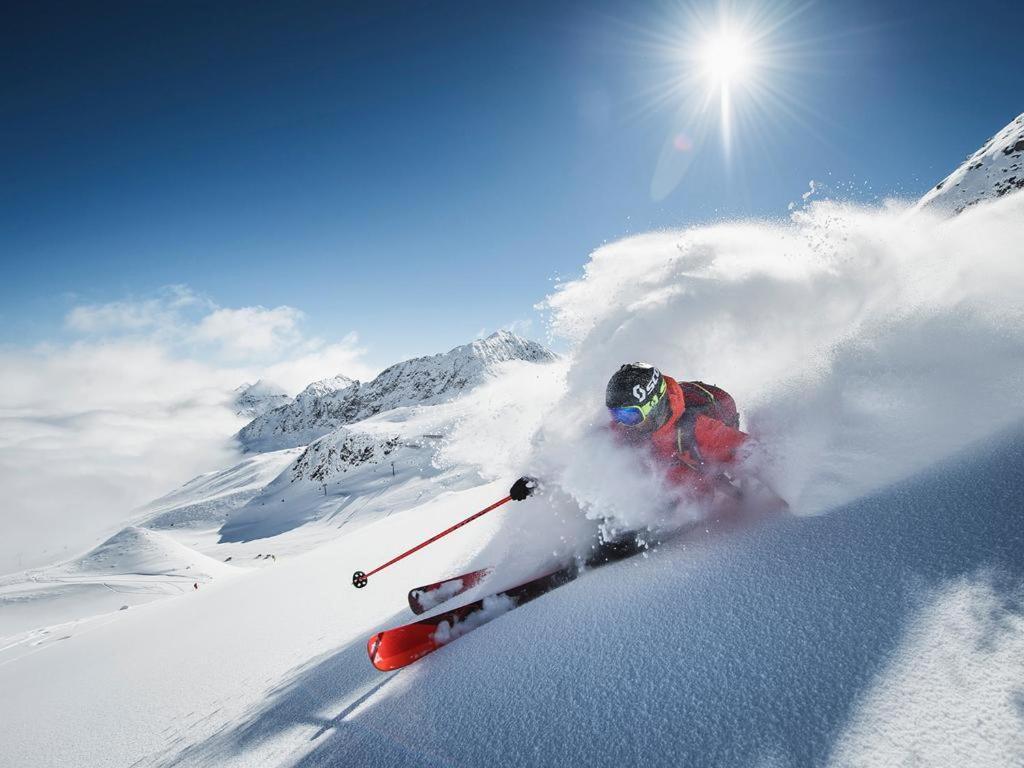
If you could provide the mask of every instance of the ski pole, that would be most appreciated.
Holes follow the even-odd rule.
[[[489,512],[503,505],[511,500],[512,496],[507,496],[499,501],[479,511],[388,561],[367,573],[358,570],[353,574],[352,581],[354,587],[361,588],[367,585],[369,577],[436,541]]]

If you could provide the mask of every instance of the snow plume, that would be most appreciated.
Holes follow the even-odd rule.
[[[550,408],[534,441],[532,471],[553,480],[591,515],[631,525],[650,522],[665,514],[665,499],[649,469],[608,438],[603,400],[605,381],[623,361],[652,361],[670,376],[718,384],[736,396],[745,426],[765,448],[761,469],[802,515],[821,512],[908,475],[1024,415],[1024,194],[974,208],[952,221],[908,211],[899,204],[871,209],[831,202],[814,203],[785,222],[738,222],[639,236],[605,246],[594,253],[581,278],[565,284],[546,301],[554,332],[572,345],[563,393]]]
[[[499,364],[495,378],[462,395],[460,411],[465,415],[456,419],[438,454],[437,463],[446,468],[470,465],[476,467],[487,480],[519,477],[534,451],[530,441],[539,428],[546,412],[565,390],[565,360],[558,360],[540,365],[522,361],[510,361]]]

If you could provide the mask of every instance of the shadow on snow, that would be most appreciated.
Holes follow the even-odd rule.
[[[370,667],[362,640],[312,663],[268,696],[265,706],[246,721],[180,753],[169,764],[206,764],[263,747],[296,726],[314,726],[311,751],[298,758],[300,766],[567,765],[823,765],[857,704],[895,653],[910,623],[945,584],[962,577],[985,579],[999,596],[1005,614],[1021,614],[1020,591],[1024,578],[1024,528],[1019,517],[1024,476],[1024,434],[1018,429],[915,478],[819,517],[781,519],[752,531],[710,537],[601,569],[488,625],[407,670],[384,677]],[[392,685],[396,674],[413,675],[396,695],[375,696]],[[1002,631],[1001,616],[991,616],[984,625],[992,634]],[[1014,699],[1024,701],[1024,686]]]

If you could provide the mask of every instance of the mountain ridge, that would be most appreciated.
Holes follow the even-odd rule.
[[[440,354],[410,359],[388,367],[370,382],[364,383],[340,375],[312,383],[291,402],[262,414],[240,430],[236,437],[246,451],[260,452],[307,445],[340,427],[398,407],[439,402],[455,397],[493,375],[495,366],[504,362],[517,360],[541,363],[554,361],[556,356],[540,344],[503,330]]]
[[[1024,188],[1024,112],[995,134],[975,152],[966,158],[958,168],[948,175],[920,199],[916,208],[930,208],[958,214],[967,208],[985,200],[997,198]]]

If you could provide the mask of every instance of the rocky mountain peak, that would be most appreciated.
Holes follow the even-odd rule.
[[[284,389],[275,384],[260,379],[253,384],[244,383],[234,391],[233,405],[236,415],[253,419],[269,411],[292,402],[292,398],[288,396]]]
[[[485,338],[455,348],[446,353],[407,360],[389,367],[367,384],[340,375],[310,384],[293,402],[270,411],[255,419],[238,433],[238,439],[247,450],[264,451],[306,445],[343,425],[353,423],[387,410],[405,406],[436,403],[449,399],[481,383],[495,372],[496,365],[515,360],[538,363],[554,361],[555,355],[541,345],[508,331],[499,331]]]
[[[954,171],[941,181],[919,201],[918,207],[946,211],[956,214],[968,207],[987,199],[993,199],[1024,188],[1024,114],[1021,114],[986,142],[982,147],[969,157]]]

